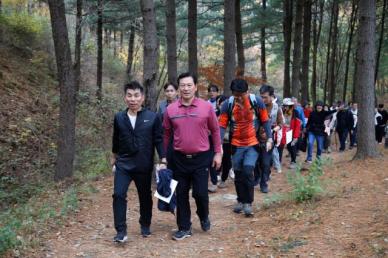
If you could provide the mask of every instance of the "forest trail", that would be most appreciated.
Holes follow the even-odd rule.
[[[97,193],[82,197],[80,201],[80,211],[72,217],[60,228],[54,229],[51,234],[45,236],[43,247],[30,255],[34,257],[204,257],[265,257],[294,256],[305,257],[309,256],[326,257],[342,256],[367,257],[382,257],[388,254],[388,168],[387,151],[382,159],[375,161],[350,161],[355,151],[351,150],[344,153],[332,152],[333,164],[325,169],[325,177],[330,183],[331,192],[316,202],[302,204],[288,203],[273,206],[267,209],[262,207],[264,195],[255,189],[255,214],[253,218],[246,218],[231,211],[234,201],[229,199],[230,195],[235,193],[233,182],[228,179],[226,189],[218,189],[217,193],[210,194],[210,216],[212,224],[211,232],[206,233],[201,231],[198,218],[193,215],[193,237],[180,241],[173,241],[171,237],[173,230],[176,230],[175,217],[171,214],[158,211],[154,202],[153,220],[151,228],[152,236],[148,238],[141,238],[138,220],[138,202],[135,187],[131,184],[128,196],[128,242],[124,244],[115,244],[111,241],[115,233],[113,225],[112,208],[112,177],[107,177],[95,183]],[[285,171],[280,174],[273,172],[268,195],[285,192],[288,188]],[[191,199],[192,213],[195,214],[194,200]],[[302,152],[300,160],[305,156]]]

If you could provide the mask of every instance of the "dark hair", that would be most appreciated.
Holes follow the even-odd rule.
[[[184,72],[186,73],[181,73],[178,77],[177,82],[179,86],[179,84],[180,80],[187,77],[191,77],[193,80],[194,84],[197,84],[197,79],[196,75],[192,74],[194,73],[188,72]]]
[[[259,92],[260,90],[260,94],[263,94],[268,92],[270,96],[274,96],[274,89],[273,87],[269,85],[263,84],[260,89]]]
[[[168,87],[169,85],[170,87],[170,85],[174,87],[175,90],[178,90],[178,87],[175,83],[171,82],[167,82],[163,87],[165,91]]]
[[[245,80],[241,79],[234,79],[231,83],[231,84],[230,88],[232,92],[237,92],[244,93],[248,91],[248,84]]]
[[[137,81],[132,81],[124,85],[124,93],[126,94],[128,89],[133,90],[138,90],[136,89],[140,90],[141,94],[144,94],[144,89],[141,84]]]
[[[378,107],[379,108],[381,109],[384,108],[384,104],[379,104]]]
[[[217,92],[219,92],[219,90],[218,86],[214,84],[210,84],[208,87],[208,92],[211,92],[212,90],[212,89],[216,91]]]

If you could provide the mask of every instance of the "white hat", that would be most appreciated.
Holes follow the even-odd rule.
[[[292,98],[284,98],[283,101],[283,105],[287,106],[291,106],[295,104],[294,103],[291,99]]]

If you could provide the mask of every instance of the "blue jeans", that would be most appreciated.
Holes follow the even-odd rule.
[[[254,198],[254,170],[257,159],[259,155],[254,146],[250,146],[246,147],[233,147],[234,151],[235,151],[232,156],[232,162],[235,175],[235,182],[234,180],[237,196],[237,201],[243,203],[252,203]]]
[[[320,158],[322,151],[324,143],[324,136],[322,135],[317,135],[311,132],[309,132],[308,135],[308,152],[307,159],[308,161],[312,161],[312,155],[315,139],[317,142],[317,158]]]
[[[281,169],[281,163],[279,153],[278,147],[275,146],[272,153],[272,159],[274,168],[277,170]]]

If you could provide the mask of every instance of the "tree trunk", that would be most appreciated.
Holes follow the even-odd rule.
[[[236,62],[235,58],[236,54],[235,23],[235,0],[225,0],[224,8],[224,95],[230,96],[231,94],[230,85],[235,76],[235,72]]]
[[[123,51],[123,45],[124,37],[124,33],[121,29],[120,34],[120,51]]]
[[[343,94],[342,99],[345,103],[346,99],[347,89],[348,79],[349,67],[350,57],[353,39],[354,31],[356,22],[357,8],[356,1],[358,0],[353,0],[352,3],[352,11],[350,19],[350,29],[349,33],[347,50],[346,55],[345,72],[344,79]]]
[[[316,103],[317,99],[317,59],[318,49],[321,31],[323,18],[324,4],[324,0],[320,0],[322,1],[319,1],[319,22],[317,25],[318,7],[318,0],[316,3],[315,13],[314,17],[313,36],[313,61],[312,59],[313,65],[312,77],[311,86],[313,103]]]
[[[295,20],[294,46],[293,52],[292,75],[291,85],[292,91],[292,96],[299,98],[300,88],[300,84],[301,62],[301,51],[302,35],[303,13],[303,4],[304,0],[297,0]]]
[[[134,53],[134,47],[135,31],[135,27],[134,20],[131,24],[128,43],[128,47],[127,66],[127,70],[126,68],[127,78],[128,82],[132,80],[132,76],[131,71],[132,73],[132,68]]]
[[[103,51],[103,4],[103,0],[98,0],[97,15],[97,91],[96,95],[98,100],[101,101],[102,99],[102,81]]]
[[[330,56],[331,46],[333,21],[334,19],[334,4],[333,2],[331,10],[330,22],[328,40],[327,49],[326,64],[326,68],[325,79],[323,95],[324,97],[324,103],[326,103],[327,97],[327,87],[329,75],[329,70]],[[328,103],[330,105],[334,103]]]
[[[75,58],[74,67],[75,81],[75,85],[76,95],[78,94],[79,90],[81,75],[81,53],[82,33],[82,18],[83,0],[77,0],[76,7],[77,11],[76,12],[76,26],[75,47]]]
[[[157,31],[156,24],[156,17],[154,5],[154,0],[140,0],[144,28],[143,33],[144,51],[143,56],[143,60],[148,60],[143,62],[143,82],[145,89],[145,104],[150,110],[155,111],[157,102],[156,95],[156,81],[158,77],[158,59],[159,55]]]
[[[113,30],[113,54],[115,58],[117,55],[117,48],[116,43],[117,39],[116,30]]]
[[[374,76],[376,60],[375,32],[376,26],[376,5],[375,0],[359,0],[359,31],[357,49],[358,47],[357,56],[358,69],[363,72],[357,74],[356,83],[357,90],[362,97],[358,98],[359,107],[358,120],[358,141],[357,152],[355,156],[356,159],[364,159],[368,157],[377,157],[378,155],[377,146],[375,138],[374,117],[374,109],[375,105],[374,92]]]
[[[197,46],[197,0],[189,0],[188,3],[188,50],[189,66],[189,70],[192,74],[197,75],[198,71],[198,67]]]
[[[261,29],[261,73],[263,81],[267,82],[266,67],[266,55],[265,40],[266,34],[264,25]],[[262,0],[262,6],[264,17],[265,19],[266,4],[266,0]]]
[[[65,12],[65,5],[63,0],[48,0],[49,5],[51,20],[53,39],[54,43],[60,91],[60,105],[59,116],[58,141],[57,145],[58,147],[55,171],[54,180],[59,181],[64,179],[73,175],[73,165],[75,150],[75,117],[76,109],[75,86],[75,80],[67,28]]]
[[[309,70],[309,66],[310,44],[311,23],[312,15],[311,11],[312,5],[312,0],[304,0],[304,13],[303,36],[303,53],[302,68],[301,81],[302,103],[306,103],[310,100],[309,95],[309,85],[308,80]]]
[[[291,0],[284,0],[283,3],[284,14],[283,21],[284,44],[284,72],[283,93],[283,97],[289,97],[291,94],[290,71],[290,59],[291,49],[292,35],[293,5],[293,1]]]
[[[356,79],[358,71],[357,58],[357,51],[358,51],[356,48],[356,53],[354,54],[353,55],[354,68],[353,79],[352,97],[352,102],[356,102],[358,99],[357,94],[356,83]]]
[[[168,77],[168,81],[176,83],[177,79],[177,53],[176,30],[176,13],[175,0],[166,0],[166,31],[167,47]]]
[[[236,40],[237,49],[238,63],[238,75],[240,76],[244,76],[245,72],[245,59],[244,52],[243,37],[241,19],[241,3],[240,5],[241,0],[235,0],[235,14]]]
[[[329,95],[329,99],[330,103],[334,103],[335,99],[336,85],[337,84],[336,79],[337,79],[335,75],[336,59],[337,52],[338,32],[338,20],[339,6],[338,1],[334,1],[333,4],[333,18],[334,16],[333,25],[333,29],[332,42],[331,53],[330,64],[329,77],[328,84],[330,87]]]
[[[382,16],[381,25],[379,42],[377,54],[376,61],[375,77],[374,81],[376,85],[376,83],[378,75],[380,58],[381,56],[381,50],[383,43],[384,35],[384,31],[385,17],[387,10],[387,0],[384,0],[383,8],[382,12]]]

